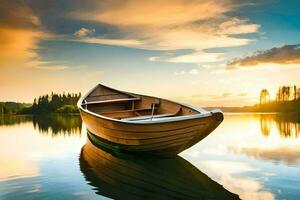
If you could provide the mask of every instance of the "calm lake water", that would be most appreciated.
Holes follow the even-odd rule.
[[[202,197],[206,199],[229,199],[237,197],[231,193],[238,194],[241,199],[300,199],[300,115],[254,114],[226,114],[224,122],[212,133],[206,138],[174,159],[137,159],[136,157],[112,154],[103,150],[97,151],[91,142],[86,144],[86,130],[79,116],[22,116],[0,117],[0,199],[107,199],[111,198],[132,199],[156,199],[160,196],[168,197],[172,199],[187,197],[189,198]]]

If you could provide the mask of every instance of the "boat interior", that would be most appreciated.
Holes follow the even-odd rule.
[[[82,107],[94,113],[107,117],[120,120],[129,121],[149,120],[153,120],[157,119],[188,115],[199,114],[199,111],[193,109],[183,105],[163,99],[141,95],[137,95],[116,90],[102,85],[99,85],[89,93],[81,103]]]

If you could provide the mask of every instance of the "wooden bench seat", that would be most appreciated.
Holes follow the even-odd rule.
[[[169,117],[177,115],[174,113],[168,113],[170,114],[166,114],[152,115],[148,115],[142,116],[132,117],[122,118],[122,120],[127,121],[132,121],[145,120],[155,118]]]
[[[141,99],[138,97],[134,97],[136,98],[131,98],[115,99],[107,100],[99,101],[95,101],[85,102],[81,104],[83,105],[97,104],[108,103],[119,102],[132,101],[136,101]]]
[[[153,109],[149,108],[139,108],[141,109],[127,110],[123,110],[109,111],[101,112],[98,114],[103,115],[109,117],[126,121],[133,121],[146,120],[154,118],[172,117],[178,115],[179,111],[180,113],[181,108],[179,108],[176,112],[172,113],[156,114],[153,115],[149,114],[142,114],[137,111],[150,111]],[[159,108],[155,108],[156,111]]]
[[[102,112],[99,114],[107,117],[109,117],[119,119],[128,117],[132,117],[139,116],[133,111],[135,110],[122,110],[118,111],[104,112]]]

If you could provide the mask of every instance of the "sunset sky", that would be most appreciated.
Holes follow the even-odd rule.
[[[300,85],[300,0],[248,0],[153,0],[149,1],[133,0],[66,0],[62,1],[38,0],[0,0],[0,101],[9,101],[32,102],[35,96],[52,92],[85,92],[99,82],[123,90],[163,97],[203,106],[236,106],[249,105],[257,102],[259,93],[262,88],[268,88],[273,99],[279,85]]]

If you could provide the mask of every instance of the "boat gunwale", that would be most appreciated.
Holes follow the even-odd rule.
[[[208,111],[202,108],[198,107],[188,104],[175,101],[153,96],[137,94],[119,90],[106,86],[102,84],[98,84],[90,90],[84,95],[81,97],[77,103],[77,106],[80,110],[81,111],[91,115],[97,118],[98,118],[114,122],[116,122],[124,124],[134,124],[138,125],[153,124],[167,123],[172,122],[176,122],[194,119],[198,119],[206,117],[209,117],[213,115],[213,113],[219,112],[223,113],[220,109],[216,109],[211,111]],[[196,111],[200,113],[198,114],[186,115],[182,116],[172,117],[166,118],[168,119],[160,118],[155,120],[151,120],[129,121],[125,121],[104,116],[91,111],[87,109],[84,109],[82,104],[84,99],[86,99],[92,91],[93,91],[99,86],[103,86],[109,89],[113,90],[130,95],[135,96],[142,96],[154,98],[157,98],[187,107]]]

